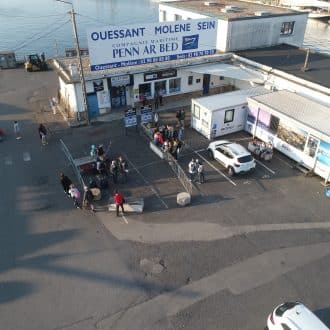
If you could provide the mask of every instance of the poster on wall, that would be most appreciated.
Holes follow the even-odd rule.
[[[108,91],[103,91],[105,90],[97,92],[98,107],[101,109],[104,108],[109,108],[111,107],[110,100],[110,95]]]
[[[330,168],[330,143],[324,142],[326,141],[321,141],[319,146],[318,155],[317,157],[318,161],[324,165],[329,166]]]
[[[293,125],[289,125],[281,121],[280,122],[278,127],[278,131],[277,135],[279,139],[283,140],[283,141],[299,150],[303,151],[305,146],[308,134],[307,132]]]
[[[164,22],[141,24],[122,26],[108,26],[91,28],[87,30],[87,37],[91,67],[92,71],[102,70],[121,67],[182,59],[215,54],[216,50],[217,30],[217,20],[212,18],[199,19],[169,22]]]

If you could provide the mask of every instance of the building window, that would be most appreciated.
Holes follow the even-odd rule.
[[[166,21],[167,19],[167,12],[164,10],[160,10],[161,21]]]
[[[176,78],[174,79],[170,79],[169,82],[169,93],[171,93],[180,92],[181,88],[181,78]]]
[[[188,76],[188,85],[192,85],[193,83],[193,76]]]
[[[160,95],[165,95],[167,93],[166,86],[166,80],[162,80],[164,81],[159,81],[155,82],[154,87],[156,92],[157,90]]]
[[[225,112],[224,123],[228,123],[233,121],[234,119],[234,109],[229,109],[231,110],[226,110]]]
[[[193,116],[198,119],[200,119],[200,107],[198,105],[194,104],[193,111]]]
[[[180,15],[175,14],[174,16],[174,20],[177,21],[178,21],[182,20],[182,16]]]
[[[281,26],[281,35],[289,35],[293,34],[294,26],[295,22],[283,22]]]
[[[144,95],[146,97],[150,97],[151,95],[151,83],[148,83],[144,84],[140,84],[139,87],[139,92],[140,96]]]
[[[197,80],[196,78],[196,83],[200,83],[201,81],[201,79],[199,77]]]

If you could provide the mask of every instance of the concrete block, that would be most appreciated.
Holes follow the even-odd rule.
[[[190,204],[191,200],[191,195],[189,193],[185,192],[182,192],[177,194],[177,204],[182,206],[186,206],[186,205]]]

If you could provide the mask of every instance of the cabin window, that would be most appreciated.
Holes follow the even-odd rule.
[[[166,80],[162,80],[164,81],[159,81],[155,82],[154,87],[155,91],[159,91],[160,94],[163,95],[167,94],[166,84]]]
[[[193,76],[188,76],[188,85],[192,85],[193,83]]]
[[[200,119],[200,107],[198,105],[194,104],[193,111],[193,116],[198,119]]]
[[[229,109],[231,110],[226,110],[225,112],[224,123],[228,123],[233,121],[234,119],[234,109]]]
[[[173,79],[170,79],[169,82],[169,92],[171,93],[180,92],[181,88],[181,78],[177,78]]]
[[[295,22],[293,21],[291,22],[283,22],[281,26],[281,35],[291,35],[293,34],[294,26]]]
[[[167,19],[167,12],[164,10],[160,10],[161,21],[165,22]]]
[[[140,95],[144,95],[146,97],[150,97],[151,95],[151,84],[149,83],[145,83],[147,84],[140,84],[139,87],[139,93]]]

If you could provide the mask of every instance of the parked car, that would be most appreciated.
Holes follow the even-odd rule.
[[[300,302],[286,302],[274,308],[274,310],[269,316],[267,320],[267,326],[264,330],[330,330],[316,315]]]
[[[215,159],[221,163],[228,171],[229,176],[242,172],[247,172],[255,168],[256,164],[255,160],[251,154],[246,148],[239,144],[225,140],[218,140],[210,143],[207,150],[210,158]]]

